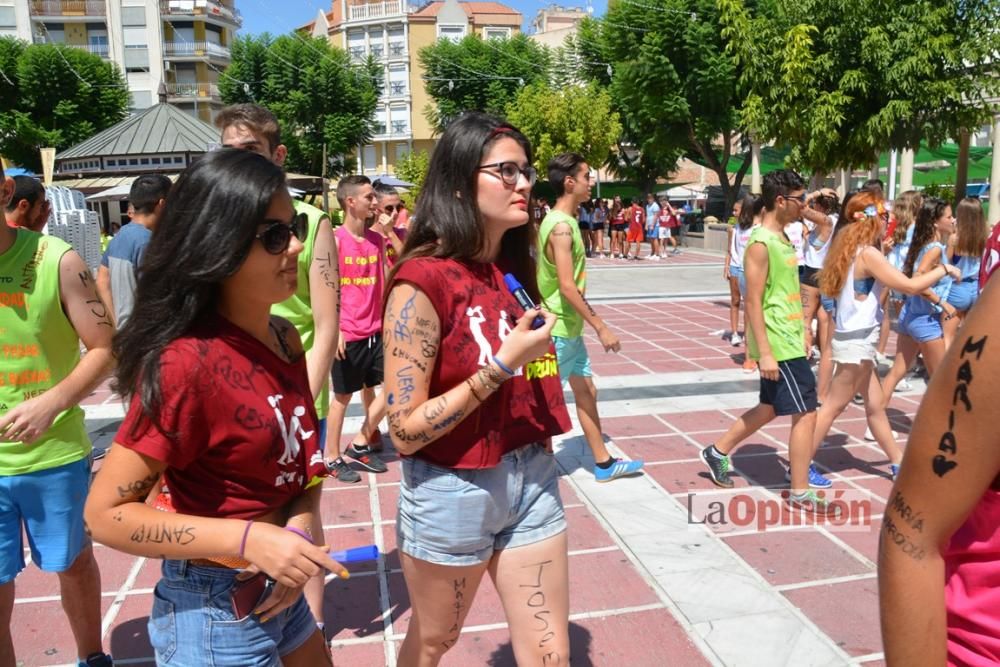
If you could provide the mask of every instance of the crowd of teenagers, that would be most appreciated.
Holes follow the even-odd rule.
[[[530,223],[536,174],[529,142],[518,129],[486,113],[464,113],[441,135],[412,216],[393,189],[354,174],[336,187],[344,223],[334,229],[325,213],[288,195],[280,128],[269,110],[247,103],[226,108],[217,119],[223,147],[198,159],[173,182],[155,175],[136,178],[129,196],[133,219],[111,240],[95,278],[68,244],[37,232],[47,214],[40,186],[5,180],[2,194],[9,224],[0,228],[0,337],[4,358],[0,399],[0,667],[16,664],[11,629],[17,576],[25,567],[25,542],[37,567],[56,574],[81,666],[113,665],[102,646],[100,577],[91,539],[122,552],[163,561],[147,626],[157,665],[331,665],[322,621],[326,577],[350,577],[325,544],[320,501],[324,479],[358,483],[359,471],[386,472],[390,442],[401,468],[395,539],[413,613],[396,662],[404,666],[435,666],[455,643],[486,573],[501,598],[517,664],[570,665],[568,547],[552,439],[572,428],[564,391],[569,388],[598,483],[641,474],[644,462],[615,459],[603,433],[583,328],[590,326],[605,352],[619,352],[622,344],[586,299],[587,234],[578,216],[591,202],[590,166],[576,153],[555,156],[545,174],[558,199],[537,225]],[[808,195],[794,171],[768,174],[761,197],[740,201],[725,275],[735,284],[734,345],[740,301],[746,304],[748,352],[761,372],[760,402],[702,455],[717,485],[731,486],[729,453],[745,438],[779,415],[791,415],[789,503],[818,514],[836,511],[809,487],[830,486],[811,461],[831,424],[858,391],[863,397],[872,433],[900,475],[883,532],[883,604],[890,614],[908,616],[918,638],[892,625],[885,634],[894,655],[998,656],[996,625],[996,578],[997,526],[1000,460],[982,409],[1000,365],[976,289],[968,289],[986,238],[980,210],[975,227],[960,205],[957,241],[949,207],[933,199],[896,205],[889,231],[881,193],[869,188],[838,202],[830,191]],[[897,360],[904,372],[919,351],[933,379],[903,462],[885,414],[887,396],[875,372],[884,304],[903,294]],[[80,401],[110,374],[127,412],[96,477]],[[823,322],[814,339],[831,366],[817,416],[817,384],[808,359],[813,314]],[[626,256],[641,238],[616,228],[621,202],[601,214],[612,226],[611,248]],[[364,416],[358,432],[342,438],[347,409],[359,393]],[[640,224],[677,214],[650,196]],[[1000,300],[995,285],[981,295],[985,305]],[[791,239],[802,239],[802,262]]]
[[[614,196],[613,200],[587,198],[578,205],[574,212],[586,258],[608,258],[626,260],[646,259],[656,261],[664,259],[668,256],[667,247],[671,247],[669,255],[681,254],[680,239],[684,216],[689,212],[689,207],[675,208],[666,197],[660,197],[658,202],[655,194],[647,193],[644,205],[638,197],[632,198],[631,205],[625,206],[620,195]],[[539,199],[531,199],[532,220],[539,225],[552,209],[546,201]],[[642,256],[642,242],[650,243],[648,255]]]

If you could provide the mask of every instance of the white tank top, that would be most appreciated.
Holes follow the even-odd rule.
[[[880,303],[880,297],[883,286],[877,279],[868,296],[861,299],[856,298],[854,275],[857,258],[863,249],[858,250],[855,260],[850,266],[846,278],[845,283],[838,298],[835,317],[835,332],[842,333],[871,329],[881,322],[883,314]]]
[[[797,256],[799,266],[804,265],[804,249],[806,230],[805,222],[800,221],[795,221],[784,226],[784,232],[793,246]]]
[[[824,262],[828,252],[833,236],[833,232],[836,227],[838,216],[835,214],[829,215],[831,228],[828,238],[818,248],[814,243],[815,237],[818,233],[817,229],[811,230],[808,234],[805,241],[805,265],[812,268],[817,269],[823,268]]]
[[[733,229],[729,252],[729,262],[730,266],[737,266],[742,268],[746,247],[753,230],[758,225],[754,224],[745,229],[741,229],[737,223]]]

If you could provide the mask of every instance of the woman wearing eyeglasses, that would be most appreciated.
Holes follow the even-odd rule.
[[[540,301],[531,252],[535,230],[528,223],[528,197],[536,177],[528,141],[517,129],[491,116],[471,112],[454,121],[443,134],[433,154],[404,251],[390,278],[384,316],[385,389],[391,438],[402,457],[402,479],[398,506],[397,541],[413,614],[397,660],[402,667],[437,665],[444,653],[456,643],[483,576],[488,572],[505,607],[514,653],[519,665],[569,664],[566,524],[558,490],[556,465],[551,452],[551,437],[570,428],[550,334],[556,316],[532,307],[525,313],[505,283],[505,273],[517,279],[534,302]]]
[[[831,349],[836,368],[827,397],[818,411],[814,436],[814,450],[825,439],[833,422],[843,411],[857,391],[863,395],[869,429],[889,459],[891,475],[895,478],[903,453],[893,438],[883,402],[883,392],[875,371],[876,354],[883,318],[881,295],[885,288],[916,295],[944,277],[957,272],[954,268],[941,265],[919,276],[908,277],[893,267],[881,252],[880,242],[884,234],[884,209],[881,196],[862,190],[850,198],[839,221],[818,279],[821,294],[837,300]],[[811,470],[810,482],[815,476]]]
[[[114,340],[117,391],[129,401],[129,410],[90,493],[84,515],[96,541],[137,556],[163,559],[162,576],[155,590],[148,630],[158,665],[330,664],[322,637],[301,593],[309,578],[325,569],[347,576],[308,532],[318,508],[323,468],[317,441],[317,423],[301,342],[292,325],[270,314],[271,306],[294,293],[304,220],[292,207],[281,168],[249,150],[225,149],[207,154],[182,174],[167,199],[161,222],[145,253],[133,314]],[[161,512],[143,502],[161,475],[170,489],[174,512]]]

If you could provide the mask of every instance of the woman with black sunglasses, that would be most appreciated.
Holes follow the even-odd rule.
[[[528,197],[536,176],[527,139],[513,127],[485,114],[470,113],[453,122],[444,132],[434,152],[402,256],[389,279],[384,315],[385,383],[391,437],[403,460],[397,523],[397,541],[413,614],[397,660],[402,667],[436,665],[457,640],[483,576],[488,572],[503,602],[518,665],[569,665],[567,541],[550,436],[567,431],[570,426],[550,335],[556,316],[531,307],[526,313],[506,284],[513,277],[523,285],[524,297],[540,302],[531,250],[535,231],[528,223]]]
[[[281,169],[254,152],[226,148],[204,156],[182,174],[166,201],[162,219],[145,253],[133,314],[113,342],[119,363],[115,388],[131,405],[89,496],[84,516],[97,541],[134,555],[164,559],[149,621],[149,633],[158,665],[330,664],[325,645],[300,591],[310,577],[325,569],[347,574],[310,535],[324,472],[316,434],[318,427],[300,339],[291,324],[270,314],[270,308],[295,292],[304,221],[294,212]],[[174,512],[161,512],[143,502],[161,475],[170,489]]]

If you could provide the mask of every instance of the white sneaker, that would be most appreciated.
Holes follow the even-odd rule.
[[[869,426],[866,430],[864,436],[864,440],[872,442],[877,441],[873,434]],[[894,440],[898,439],[899,434],[893,430],[892,432],[892,436]]]
[[[892,366],[893,360],[888,358],[885,354],[876,351],[875,356],[876,361],[877,365]]]
[[[897,385],[895,389],[896,393],[908,392],[912,391],[912,386],[907,378],[903,378]]]
[[[732,347],[736,347],[740,346],[743,342],[742,338],[737,332],[733,332],[731,336],[730,340]]]

